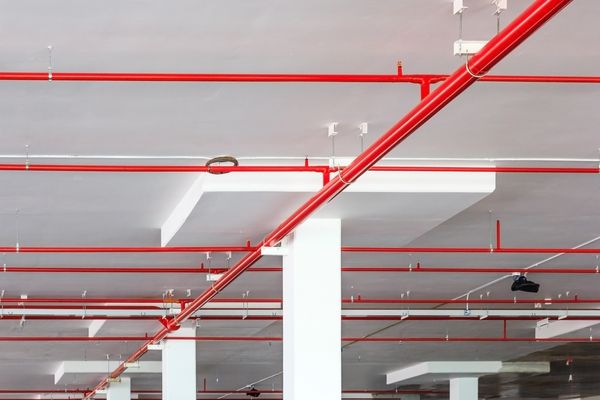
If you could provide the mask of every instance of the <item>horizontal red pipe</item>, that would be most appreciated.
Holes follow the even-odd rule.
[[[370,299],[361,298],[347,299],[342,299],[342,303],[349,304],[535,304],[539,303],[558,304],[595,304],[600,303],[600,299],[581,299],[577,297],[570,299],[485,299],[468,299],[464,298],[458,299],[413,299],[415,298],[389,299],[376,298]]]
[[[532,304],[541,303],[564,304],[593,304],[600,303],[600,298],[582,298],[576,297],[567,299],[563,298],[559,299],[467,299],[463,298],[459,299],[433,299],[411,298],[392,299],[390,298],[364,298],[359,296],[351,299],[347,298],[342,299],[342,303],[347,304],[437,304],[441,303],[454,304]],[[155,304],[160,303],[169,304],[188,303],[193,300],[186,298],[182,299],[142,298],[83,298],[79,297],[69,298],[40,297],[23,299],[19,298],[2,298],[0,304],[13,304],[17,303],[34,304],[48,303],[49,304],[78,304],[82,306],[85,304],[119,304],[116,306],[97,306],[101,309],[110,309],[113,307],[118,307],[118,309],[130,309],[123,304]],[[281,303],[283,299],[273,298],[240,299],[226,298],[220,299],[216,298],[211,300],[212,303],[221,303],[225,304],[230,303]],[[136,306],[135,310],[144,306]],[[56,309],[59,306],[51,306]],[[92,309],[90,305],[88,308]],[[149,307],[153,309],[156,307]]]
[[[600,249],[594,248],[510,248],[490,249],[490,247],[368,247],[342,246],[342,252],[378,253],[534,253],[548,253],[557,254],[561,253],[576,254],[600,254]]]
[[[600,338],[581,337],[575,338],[521,338],[499,337],[390,337],[343,337],[341,342],[547,342],[558,343],[581,342],[600,342]],[[116,341],[121,342],[147,341],[149,337],[141,336],[116,336],[98,337],[76,336],[4,336],[0,338],[0,342],[112,342]],[[210,336],[168,337],[167,335],[166,340],[193,341],[255,341],[268,342],[283,341],[281,337],[236,336]]]
[[[553,274],[596,274],[600,273],[596,268],[537,268],[533,269],[521,268],[499,267],[427,267],[418,266],[414,267],[343,267],[342,272],[371,273],[380,272],[384,273],[403,272],[441,273],[503,273],[507,274],[516,273],[523,273],[532,274],[536,273]]]
[[[560,343],[583,342],[600,342],[600,338],[581,338],[522,338],[500,337],[416,337],[347,337],[342,339],[342,341],[349,342],[541,342]]]
[[[377,74],[212,74],[190,73],[124,73],[102,72],[52,72],[52,81],[114,81],[161,82],[280,82],[308,82],[343,83],[420,83],[424,77],[419,76],[392,74],[385,75]],[[45,81],[49,80],[48,72],[0,72],[0,80],[10,80]]]
[[[41,297],[37,298],[31,297],[26,299],[16,298],[10,298],[0,298],[0,304],[13,303],[47,303],[70,304],[74,303],[89,304],[153,304],[160,303],[171,304],[186,303],[192,301],[192,299],[182,298],[184,299],[160,298],[118,298],[114,297],[100,298],[92,298],[72,297],[68,298],[46,297]],[[211,300],[212,303],[246,303],[250,302],[271,303],[279,303],[283,300],[272,298],[243,298],[238,299],[230,298],[216,298]]]
[[[24,246],[19,247],[13,246],[0,247],[0,253],[171,253],[222,252],[244,252],[255,251],[256,248],[248,246],[189,246],[167,247],[75,247],[71,246],[67,247],[45,246],[28,247]]]
[[[77,389],[0,389],[0,394],[80,394],[87,393],[89,390]],[[420,390],[416,389],[410,390],[389,390],[367,389],[356,389],[352,390],[343,390],[342,393],[355,394],[359,394],[363,393],[368,394],[424,394],[447,393],[447,391],[433,390]],[[220,390],[198,390],[196,394],[227,394],[244,393],[243,391],[230,389],[222,389]],[[162,390],[152,389],[146,390],[131,390],[131,393],[138,394],[161,394]],[[267,389],[259,391],[264,394],[281,394],[283,390],[276,390]],[[7,400],[3,398],[2,400]],[[247,398],[243,400],[248,400]]]
[[[210,74],[192,73],[129,73],[107,72],[52,72],[52,81],[101,81],[168,82],[305,82],[338,83],[412,83],[421,84],[426,82],[437,83],[446,80],[450,75],[434,74],[413,74],[409,75],[399,74],[259,74],[231,73],[227,74],[215,73]],[[596,76],[508,75],[487,75],[479,81],[490,82],[542,83],[562,83],[595,84],[600,83],[600,77]],[[49,81],[49,72],[32,72],[9,71],[0,73],[0,80]]]
[[[160,173],[183,173],[190,172],[194,173],[205,172],[225,173],[254,172],[305,172],[328,173],[338,172],[340,168],[323,165],[309,166],[261,166],[257,165],[241,166],[213,166],[209,167],[201,165],[106,165],[50,164],[12,163],[10,164],[0,164],[0,171],[27,171],[50,172],[105,172]],[[382,172],[480,172],[544,174],[600,174],[600,167],[524,167],[470,166],[373,166],[368,170]]]
[[[406,317],[402,316],[342,316],[340,320],[347,321],[402,321],[406,320],[415,321],[489,321],[535,321],[540,320],[540,316],[521,316],[511,317],[492,316],[482,319],[477,316],[454,317],[448,316],[410,316]],[[47,320],[111,320],[123,320],[127,321],[146,320],[157,320],[157,316],[87,316],[83,318],[77,315],[57,316],[59,315],[42,315],[34,316],[28,315],[24,318],[28,321]],[[200,317],[191,317],[190,319],[229,321],[279,321],[284,318],[281,316],[249,316],[242,318],[238,316],[204,316]],[[586,321],[600,321],[600,317],[568,316],[561,320]],[[22,320],[22,315],[4,315],[0,320]],[[545,317],[551,320],[558,320],[558,317]]]
[[[600,273],[596,268],[572,268],[566,267],[558,268],[539,268],[535,269],[500,267],[423,267],[418,265],[414,267],[380,267],[376,266],[354,267],[342,267],[340,271],[351,273],[398,273],[411,272],[434,273],[522,273],[533,274],[537,273],[550,274],[596,274]],[[228,268],[218,267],[209,269],[204,267],[47,267],[25,266],[0,266],[0,274],[4,272],[17,273],[129,273],[178,274],[197,273],[201,274],[226,272]],[[252,267],[246,272],[282,272],[282,267]]]
[[[0,253],[165,253],[188,252],[192,253],[199,252],[257,252],[258,248],[249,246],[223,246],[169,247],[60,247],[51,246],[22,247],[5,246],[0,248]],[[343,246],[341,250],[345,252],[380,253],[498,253],[550,253],[555,254],[559,253],[582,254],[600,254],[600,249],[592,248],[511,248],[491,249],[487,247],[367,247]]]
[[[388,172],[488,172],[505,173],[558,174],[566,173],[579,174],[596,174],[600,173],[600,167],[510,167],[488,166],[482,166],[478,167],[472,166],[375,166],[370,168],[371,171]]]
[[[205,172],[223,173],[238,172],[315,172],[322,173],[329,172],[334,169],[327,166],[260,166],[256,165],[244,166],[226,166],[182,165],[115,165],[63,164],[42,164],[20,163],[18,164],[0,164],[0,171],[28,171],[51,172],[130,172],[163,173],[171,172],[175,173],[194,172],[192,173]]]

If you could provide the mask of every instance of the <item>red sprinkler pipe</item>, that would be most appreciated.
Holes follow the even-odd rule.
[[[491,253],[523,254],[548,253],[557,254],[561,253],[576,254],[600,254],[600,249],[594,248],[509,248],[491,249],[488,247],[366,247],[344,246],[341,251],[346,252],[375,253]]]
[[[600,299],[582,299],[577,297],[570,299],[519,299],[515,298],[511,299],[466,299],[464,298],[458,299],[386,299],[378,298],[368,299],[362,298],[346,299],[342,299],[342,303],[349,304],[539,304],[596,304],[600,303]]]
[[[532,343],[539,342],[562,343],[570,343],[575,342],[579,343],[594,342],[600,342],[600,338],[581,338],[522,338],[500,337],[348,337],[341,340],[345,342],[527,342]]]
[[[88,390],[78,389],[12,389],[0,389],[0,394],[83,394],[88,392]],[[447,391],[433,390],[421,390],[417,389],[409,390],[399,390],[393,389],[389,390],[367,389],[354,389],[352,390],[345,390],[341,393],[348,394],[346,393],[358,394],[362,393],[369,394],[424,394],[447,393]],[[229,389],[223,389],[207,390],[197,390],[197,394],[229,394],[244,393],[239,390]],[[152,389],[147,389],[145,390],[131,390],[131,393],[136,394],[161,394],[162,390]],[[264,394],[281,394],[283,390],[277,390],[265,389],[260,392]],[[3,398],[2,400],[7,400]]]
[[[396,74],[243,74],[220,74],[180,73],[129,73],[107,72],[52,72],[51,78],[47,72],[32,72],[6,71],[0,73],[0,80],[13,81],[88,81],[111,82],[246,82],[259,83],[288,82],[323,83],[412,83],[422,85],[428,83],[439,83],[448,79],[451,75],[437,74],[404,74],[400,71]],[[512,75],[488,75],[478,80],[486,82],[542,83],[600,84],[600,77],[596,76]]]
[[[224,173],[243,173],[254,172],[274,173],[287,172],[302,172],[328,174],[339,171],[345,167],[331,167],[324,165],[308,166],[261,166],[257,165],[243,166],[226,166],[172,165],[110,165],[46,164],[19,163],[21,164],[0,164],[0,171],[62,172],[149,173],[199,173],[203,172]],[[460,172],[495,173],[540,174],[600,174],[600,168],[596,167],[525,167],[469,166],[399,166],[385,165],[383,166],[373,166],[368,170],[379,172]]]
[[[407,272],[426,273],[465,273],[469,274],[478,273],[497,273],[510,274],[514,273],[529,274],[599,274],[600,270],[593,268],[538,268],[534,269],[502,267],[423,267],[417,264],[417,267],[343,267],[341,271],[349,273],[403,273]]]
[[[166,247],[69,247],[44,246],[28,247],[5,246],[0,248],[0,252],[5,253],[171,253],[240,252],[251,252],[254,264],[261,256],[261,247],[278,243],[281,239],[277,240],[281,234],[289,230],[292,223],[308,216],[304,211],[296,213],[286,223],[282,225],[271,235],[256,246],[210,246]],[[600,249],[594,248],[511,248],[491,249],[487,247],[368,247],[344,246],[340,249],[344,252],[379,253],[510,253],[514,254],[533,253],[550,253],[555,254],[559,253],[578,254],[600,254]],[[316,206],[314,202],[320,202],[322,198],[319,194],[311,203],[311,212]],[[236,269],[234,267],[227,269],[227,273]],[[341,182],[337,179],[331,182]]]
[[[475,322],[498,321],[538,321],[542,317],[536,316],[492,316],[482,319],[478,316],[466,316],[462,317],[446,316],[342,316],[340,320],[347,321],[403,321],[407,320],[414,321],[458,321]],[[157,316],[143,316],[139,315],[121,316],[93,316],[67,315],[26,315],[25,319],[29,321],[63,320],[66,321],[75,320],[79,321],[83,320],[120,320],[124,321],[153,320],[157,320]],[[283,319],[282,316],[248,316],[242,319],[238,316],[204,316],[200,317],[190,317],[190,319],[225,321],[279,321]],[[600,316],[565,316],[561,317],[555,316],[553,317],[544,317],[550,320],[560,320],[585,321],[600,321]],[[4,315],[0,320],[22,320],[23,314],[13,314],[9,315]]]
[[[341,267],[342,272],[351,273],[401,273],[410,272],[433,273],[501,273],[510,274],[514,273],[531,274],[599,274],[600,270],[593,268],[538,268],[534,269],[502,267],[424,267],[419,264],[415,267],[382,267],[374,266],[352,267]],[[192,273],[204,274],[209,273],[225,273],[229,268],[223,267],[209,268],[187,267],[60,267],[0,266],[0,273],[90,273],[94,274],[117,273],[185,274]],[[282,272],[282,267],[252,267],[245,272]]]
[[[500,337],[343,337],[341,342],[547,342],[558,343],[581,342],[600,342],[600,338],[587,337],[567,338],[522,338]],[[132,336],[110,336],[104,337],[72,336],[4,336],[0,338],[0,342],[116,342],[125,342],[146,341],[148,337]],[[281,337],[229,336],[192,336],[188,337],[165,337],[169,340],[206,342],[219,341],[240,341],[277,342],[282,341]]]
[[[76,247],[72,246],[68,247],[44,246],[29,247],[27,246],[8,246],[0,247],[0,252],[5,253],[186,253],[195,253],[199,252],[203,253],[210,252],[241,252],[256,251],[257,247],[252,247],[248,244],[245,246],[194,246],[162,247]]]
[[[405,139],[477,80],[476,75],[485,74],[522,42],[572,1],[570,0],[536,0],[520,15],[486,44],[481,50],[468,61],[470,65],[469,72],[466,65],[462,66],[450,76],[389,130],[378,139],[337,175],[324,186],[274,230],[263,239],[259,248],[263,245],[271,246],[277,244],[322,206],[335,197]],[[85,400],[91,399],[97,391],[105,387],[111,378],[115,378],[123,374],[126,362],[135,362],[146,353],[149,345],[164,338],[186,320],[198,309],[208,302],[261,258],[261,250],[257,249],[247,254],[218,281],[194,300],[166,326],[162,328],[124,361],[111,373],[95,386],[93,390],[85,396]]]
[[[90,304],[106,304],[102,306],[94,306],[98,309],[139,309],[144,307],[148,309],[157,309],[157,307],[142,306],[138,304],[186,304],[186,310],[193,301],[189,299],[135,298],[53,298],[47,297],[45,298],[4,298],[0,299],[0,304],[63,304],[66,309],[80,309],[75,306],[66,306],[73,304],[81,305]],[[455,304],[531,304],[542,303],[565,304],[593,304],[600,303],[600,299],[596,298],[585,299],[576,296],[569,299],[518,299],[514,298],[508,299],[430,299],[408,298],[399,299],[383,298],[373,298],[369,299],[362,297],[342,299],[342,303],[351,304],[434,304],[442,303]],[[229,303],[267,303],[280,304],[283,299],[272,298],[240,299],[225,298],[221,299],[211,299],[212,304],[223,304],[225,309]],[[35,306],[28,307],[21,305],[17,308],[28,308],[35,309]],[[137,305],[132,307],[126,305]],[[51,308],[58,308],[56,305]],[[95,308],[87,307],[91,310]]]
[[[38,298],[29,298],[25,299],[19,298],[0,298],[0,304],[21,303],[47,303],[70,304],[76,303],[79,304],[155,304],[159,303],[170,304],[192,303],[192,299],[157,298],[87,298],[78,297],[66,298],[44,297]],[[211,303],[220,303],[224,304],[233,303],[281,303],[281,299],[265,298],[240,299],[228,298],[211,299]]]
[[[24,266],[10,266],[0,267],[0,274],[4,272],[19,273],[127,273],[178,274],[196,273],[200,274],[213,273],[225,273],[229,268],[221,267],[211,268],[199,267],[46,267]],[[282,267],[253,267],[247,272],[282,272]]]

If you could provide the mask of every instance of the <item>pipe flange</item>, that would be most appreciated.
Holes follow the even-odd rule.
[[[211,159],[206,162],[205,166],[208,167],[208,171],[206,172],[217,175],[228,173],[230,171],[216,171],[211,169],[211,166],[216,163],[231,163],[233,167],[237,167],[239,164],[238,160],[235,157],[231,156],[218,156]]]

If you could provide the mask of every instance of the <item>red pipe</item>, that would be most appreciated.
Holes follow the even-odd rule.
[[[600,338],[581,337],[575,338],[523,338],[501,337],[392,337],[343,337],[341,342],[546,342],[559,343],[582,342],[600,342]],[[122,342],[143,341],[147,341],[148,337],[132,336],[115,336],[99,337],[77,336],[4,336],[0,338],[0,342],[112,342],[117,341]],[[283,341],[281,337],[228,336],[212,336],[168,337],[164,338],[168,340],[191,341],[247,341],[276,342]]]
[[[600,338],[524,338],[496,337],[428,337],[348,337],[343,339],[344,342],[532,342],[568,343],[575,342],[581,343],[584,342],[600,342]]]
[[[346,299],[342,299],[342,303],[349,304],[535,304],[539,303],[546,304],[593,304],[600,303],[600,299],[582,299],[576,296],[575,298],[569,299],[482,299],[467,299],[463,298],[459,299],[416,299],[412,298],[408,299],[404,298],[400,299],[368,299],[362,298]]]
[[[159,247],[69,247],[44,246],[28,247],[5,246],[0,248],[0,253],[168,253],[187,252],[191,253],[220,252],[251,252],[246,257],[252,255],[253,263],[261,257],[261,247],[276,244],[282,239],[277,240],[283,232],[287,232],[293,222],[297,222],[299,218],[307,216],[303,213],[297,213],[286,223],[282,225],[275,231],[276,235],[271,235],[256,246],[201,246]],[[344,246],[340,249],[344,252],[380,253],[512,253],[550,253],[555,254],[559,253],[580,254],[600,254],[600,249],[593,248],[511,248],[491,249],[487,247],[368,247]],[[231,273],[236,267],[227,269],[227,273]],[[311,203],[311,209],[316,206]],[[340,182],[337,179],[331,182]]]
[[[256,165],[242,166],[213,166],[209,167],[196,165],[100,165],[58,164],[42,164],[21,163],[17,164],[0,164],[0,171],[63,172],[110,172],[133,173],[198,173],[202,172],[229,173],[260,172],[270,173],[285,172],[303,172],[327,174],[345,169],[344,167],[330,167],[325,165],[315,166],[260,166]],[[504,173],[553,174],[600,174],[600,167],[508,167],[486,166],[398,166],[384,165],[370,167],[369,171],[386,172],[449,172]]]
[[[497,220],[496,223],[496,247],[495,251],[500,250],[501,248],[501,225],[500,220]]]
[[[534,269],[501,267],[423,267],[419,264],[415,267],[381,267],[375,266],[353,267],[342,267],[340,271],[350,273],[399,273],[410,272],[433,273],[523,273],[532,274],[536,273],[553,274],[596,274],[600,273],[596,268],[538,268]],[[209,273],[225,273],[229,268],[219,267],[215,268],[195,267],[52,267],[8,266],[0,267],[0,273],[99,273],[154,273],[159,274],[197,273],[202,274]],[[282,267],[252,267],[245,272],[282,272]]]
[[[488,247],[366,247],[344,246],[341,251],[346,252],[377,253],[491,253],[489,252],[498,253],[518,254],[527,253],[549,253],[556,254],[560,253],[579,254],[600,254],[600,249],[594,248],[511,248],[491,249]]]
[[[299,225],[321,207],[335,197],[405,139],[477,80],[465,64],[449,77],[404,117],[370,146],[274,230],[263,239],[261,245],[273,246],[281,241]],[[486,73],[524,40],[571,2],[571,0],[537,0],[520,15],[486,44],[481,50],[469,60],[471,71],[478,75]],[[170,331],[176,329],[198,309],[209,301],[261,258],[261,250],[257,249],[246,255],[218,281],[193,301],[166,326],[162,328],[99,383],[92,391],[85,396],[86,400],[91,399],[98,390],[104,388],[111,378],[119,377],[125,369],[125,363],[137,361],[146,352],[149,345],[166,337]]]
[[[242,166],[215,166],[191,165],[94,165],[64,164],[41,164],[21,163],[19,164],[0,164],[0,171],[26,171],[49,172],[121,172],[144,173],[185,173],[189,172],[193,173],[206,172],[220,173],[241,172],[305,172],[328,173],[333,169],[327,166],[260,166],[256,165]]]
[[[365,273],[373,273],[380,272],[384,273],[401,272],[441,273],[503,273],[507,274],[516,273],[523,273],[531,274],[535,273],[552,274],[598,274],[600,272],[594,268],[538,268],[534,269],[502,267],[423,267],[417,264],[417,267],[343,267],[342,272]]]
[[[190,253],[203,252],[241,252],[256,251],[257,247],[245,246],[194,246],[162,247],[74,247],[38,246],[34,247],[22,246],[18,247],[8,246],[0,247],[0,253],[180,253],[188,252]]]
[[[342,303],[351,304],[436,304],[440,303],[459,304],[531,304],[542,303],[565,304],[591,304],[600,303],[600,298],[585,299],[575,296],[574,298],[568,299],[463,299],[429,299],[407,298],[398,299],[382,298],[367,299],[362,297],[342,299]],[[78,304],[82,306],[86,304],[119,304],[118,306],[96,306],[96,309],[140,309],[145,306],[128,307],[121,304],[187,304],[186,309],[194,300],[190,299],[132,298],[83,298],[79,297],[71,298],[47,298],[0,298],[0,304],[36,304],[40,303],[59,304]],[[211,303],[220,303],[224,304],[231,303],[281,303],[283,299],[273,298],[239,299],[227,298],[217,299],[211,299]],[[65,306],[62,308],[73,309],[78,309],[81,307],[71,306]],[[148,309],[156,309],[156,307],[144,307]],[[61,306],[51,306],[56,309]],[[18,306],[17,308],[24,308],[24,306]],[[27,308],[37,308],[32,306]],[[93,309],[91,305],[88,309]]]
[[[403,321],[407,320],[414,321],[467,321],[472,322],[477,321],[481,322],[490,321],[538,321],[542,317],[536,316],[523,316],[511,317],[491,316],[482,320],[479,316],[458,317],[444,316],[358,316],[342,316],[340,320],[347,321]],[[44,315],[38,316],[32,315],[28,315],[24,317],[27,321],[48,320],[61,320],[65,321],[74,320],[119,320],[126,321],[149,320],[157,320],[157,316],[87,316],[83,317],[75,315],[67,316],[52,316]],[[226,321],[281,321],[283,316],[248,316],[242,319],[238,316],[203,316],[201,317],[189,317],[192,319]],[[600,321],[600,317],[572,316],[566,316],[561,320],[584,321]],[[23,315],[4,315],[0,320],[21,320]],[[559,317],[544,317],[550,320],[558,320]]]
[[[424,267],[420,266],[413,267],[341,267],[342,272],[355,273],[392,273],[411,272],[434,273],[524,273],[532,274],[534,273],[555,274],[596,274],[600,273],[598,270],[589,268],[584,269],[580,268],[539,268],[535,269],[500,267]],[[0,273],[4,272],[21,273],[170,273],[225,273],[229,268],[215,268],[211,269],[190,267],[184,267],[180,268],[174,267],[18,267],[8,266],[4,268],[0,267]],[[282,267],[253,267],[246,272],[282,272]]]
[[[88,392],[88,390],[78,389],[0,389],[0,394],[83,394]],[[366,389],[356,389],[354,390],[343,390],[342,393],[348,394],[346,393],[358,394],[362,393],[369,394],[423,394],[446,393],[448,391],[432,390],[420,390],[416,389],[410,390],[398,390],[394,389],[390,390]],[[222,389],[220,390],[198,390],[197,394],[231,394],[242,393],[244,391],[228,389]],[[131,393],[136,394],[161,394],[162,390],[151,389],[146,390],[131,390]],[[283,390],[279,390],[263,389],[265,390],[260,390],[262,394],[281,394]],[[2,400],[7,400],[3,398]]]
[[[193,301],[192,299],[158,298],[89,298],[76,297],[66,298],[46,297],[32,298],[27,299],[15,298],[0,298],[0,304],[15,303],[49,303],[70,304],[74,303],[83,304],[154,304],[158,303],[173,304],[189,303]],[[262,303],[281,303],[282,299],[266,298],[247,298],[243,299],[225,298],[217,298],[210,301],[213,303],[253,303],[257,302]]]
[[[186,73],[121,73],[99,72],[52,72],[51,81],[95,81],[160,82],[288,82],[339,83],[408,83],[423,84],[424,82],[437,83],[447,80],[451,75],[435,74],[406,74],[399,73],[395,75],[389,74],[208,74]],[[510,75],[487,75],[480,79],[481,82],[551,83],[594,84],[600,83],[600,77],[596,76]],[[16,81],[49,81],[49,72],[16,72],[0,72],[0,80]]]

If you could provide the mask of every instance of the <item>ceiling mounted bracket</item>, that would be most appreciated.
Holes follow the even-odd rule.
[[[48,72],[48,82],[52,82],[52,74],[53,70],[52,61],[52,49],[53,49],[52,45],[48,45],[47,47],[48,51],[48,68],[47,66]]]
[[[508,6],[508,0],[492,0],[492,4],[496,6],[496,9],[494,13],[496,15],[498,15],[507,10]]]
[[[453,15],[462,14],[468,7],[464,5],[464,0],[453,0]]]

